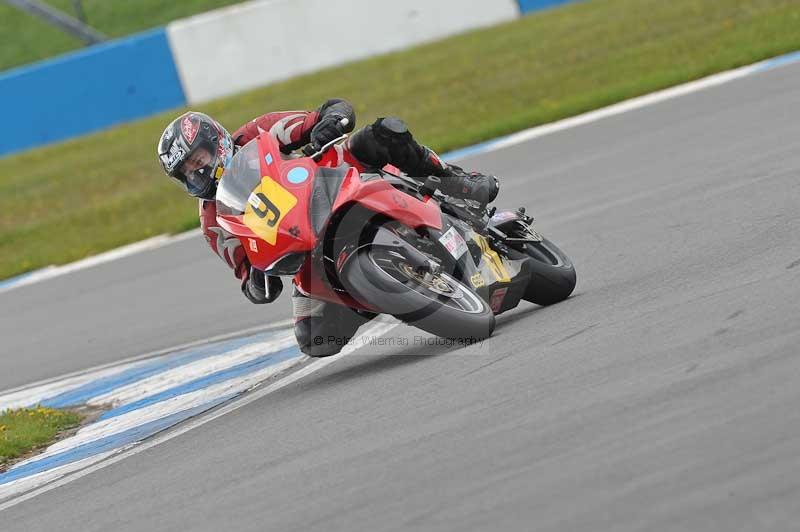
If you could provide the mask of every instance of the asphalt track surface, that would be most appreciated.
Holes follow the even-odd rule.
[[[291,318],[288,296],[282,305],[263,305],[255,309],[238,290],[239,283],[225,264],[211,252],[201,236],[166,247],[147,251],[105,264],[16,289],[0,294],[0,336],[2,343],[0,362],[0,390],[23,385],[208,337]]]
[[[499,318],[495,336],[483,344],[462,348],[414,346],[414,331],[400,328],[389,335],[409,338],[413,344],[364,348],[291,385],[190,432],[2,512],[2,531],[347,530],[795,530],[800,516],[800,331],[798,327],[800,233],[800,66],[790,66],[467,160],[465,166],[490,169],[503,177],[500,205],[528,204],[541,231],[563,247],[578,266],[579,284],[572,299],[547,309],[526,304]],[[180,244],[2,295],[4,352],[0,385],[5,386],[286,316],[288,305],[254,308],[245,303],[197,238]]]

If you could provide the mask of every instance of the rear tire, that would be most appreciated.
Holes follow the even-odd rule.
[[[409,268],[404,258],[391,250],[369,247],[357,252],[356,256],[349,258],[340,275],[340,280],[350,294],[358,300],[384,313],[392,315],[404,322],[437,336],[470,342],[483,340],[491,335],[495,326],[494,314],[486,302],[464,283],[443,272],[438,274],[430,281],[424,281]]]
[[[534,260],[530,261],[531,279],[526,288],[523,298],[528,301],[544,306],[559,302],[569,297],[575,288],[577,279],[574,267],[569,257],[553,243],[545,238],[541,242],[533,243],[525,243],[524,252]]]

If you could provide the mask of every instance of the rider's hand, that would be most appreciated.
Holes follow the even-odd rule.
[[[265,273],[255,268],[251,267],[246,278],[242,284],[242,292],[248,300],[255,304],[261,304],[270,303],[277,299],[281,292],[283,287],[282,280],[278,277],[265,275]]]
[[[322,118],[313,128],[311,132],[311,143],[316,151],[319,151],[323,146],[340,137],[346,132],[347,125],[342,123],[346,116],[335,113],[331,113]]]

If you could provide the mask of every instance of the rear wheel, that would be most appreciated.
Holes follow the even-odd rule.
[[[525,291],[523,298],[528,301],[541,305],[550,305],[566,299],[573,291],[576,285],[576,273],[570,258],[553,243],[545,238],[541,242],[529,243],[524,244],[524,252],[534,260],[530,262],[531,270],[531,279]]]
[[[494,330],[495,322],[494,315],[486,302],[464,283],[445,272],[432,273],[417,271],[403,255],[391,249],[375,247],[368,247],[357,252],[356,256],[349,259],[340,276],[342,283],[355,298],[418,328],[441,337],[477,341],[489,337]]]

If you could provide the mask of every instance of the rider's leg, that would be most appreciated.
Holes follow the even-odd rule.
[[[295,287],[292,296],[294,320],[294,331],[299,346],[302,352],[313,357],[323,357],[333,355],[339,352],[354,335],[359,327],[371,319],[374,315],[363,315],[347,307],[314,299],[304,295]]]
[[[483,175],[476,172],[466,172],[458,166],[445,164],[433,150],[417,143],[403,121],[398,118],[390,117],[380,119],[354,133],[345,147],[349,153],[365,166],[379,169],[389,163],[412,177],[439,176],[442,180],[441,191],[455,197],[473,199],[485,204],[491,202],[496,197],[499,187],[497,180],[494,176]]]

